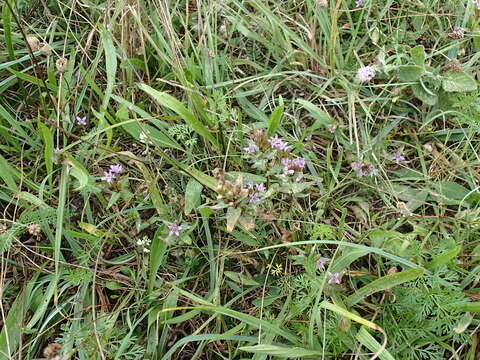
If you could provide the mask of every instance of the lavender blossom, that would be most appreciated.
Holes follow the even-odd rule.
[[[358,68],[357,75],[357,79],[361,82],[367,82],[371,80],[375,77],[375,71],[374,67],[368,66],[367,66],[359,69]]]
[[[58,164],[58,157],[56,156],[51,156],[51,161],[56,164],[57,162]]]
[[[336,284],[340,284],[340,273],[337,272],[335,273],[328,272],[328,276],[329,278],[328,283],[331,284],[335,283]]]
[[[56,154],[60,153],[61,149],[59,147],[55,147],[53,150],[54,153]]]
[[[306,160],[304,158],[300,157],[293,160],[293,164],[297,169],[301,170],[305,167],[306,163]]]
[[[249,194],[250,202],[251,204],[255,204],[261,201],[260,196],[259,198],[259,194],[258,192],[254,192],[256,193]]]
[[[361,162],[353,162],[351,165],[353,170],[354,170],[359,178],[366,176],[376,176],[378,173],[378,171],[373,164],[369,164]]]
[[[249,142],[248,146],[242,149],[248,154],[251,154],[256,152],[256,150],[253,143]]]
[[[317,260],[316,265],[319,270],[324,271],[325,269],[325,263],[329,262],[328,261],[328,259],[324,259],[320,258],[322,259]]]
[[[262,193],[266,191],[266,187],[265,187],[264,183],[260,183],[262,184],[257,184],[256,186],[256,190],[258,193]]]
[[[363,5],[364,4],[364,0],[356,0],[355,3],[356,7],[359,7]]]
[[[171,224],[166,225],[169,230],[169,236],[173,236],[174,235],[178,237],[179,235],[180,237],[180,232],[182,229],[182,227],[177,224],[179,223],[175,222]]]
[[[280,151],[288,152],[291,150],[291,146],[289,146],[287,142],[282,139],[277,136],[279,135],[275,135],[275,136],[270,138],[268,141],[270,145],[271,148]]]
[[[104,171],[104,176],[100,179],[107,182],[108,183],[112,183],[115,178],[115,174],[110,171]]]
[[[76,121],[77,125],[82,126],[83,126],[87,124],[86,121],[86,116],[82,117],[76,116]]]
[[[391,156],[391,160],[395,162],[397,164],[399,164],[405,160],[405,157],[400,153],[402,152],[398,151]]]
[[[472,0],[473,5],[477,7],[477,10],[480,10],[480,0]]]
[[[53,150],[54,155],[53,156],[51,156],[51,161],[56,164],[57,162],[58,164],[58,156],[57,156],[54,154],[59,154],[61,150],[59,147],[55,147]]]
[[[121,165],[110,165],[110,172],[114,174],[119,174],[123,172],[123,166]]]

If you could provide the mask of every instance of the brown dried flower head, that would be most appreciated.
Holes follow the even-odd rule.
[[[58,58],[56,62],[56,68],[59,73],[63,73],[67,71],[68,67],[68,62],[66,58]]]
[[[41,227],[37,224],[33,224],[28,227],[28,231],[31,235],[35,236],[39,236],[41,232]]]
[[[31,51],[35,51],[39,50],[39,47],[40,43],[39,39],[33,36],[28,36],[26,39],[28,45],[31,50]]]

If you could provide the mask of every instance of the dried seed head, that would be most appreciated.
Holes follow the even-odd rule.
[[[52,55],[52,50],[53,50],[51,46],[47,43],[40,43],[39,46],[39,50],[42,55],[48,56]]]
[[[0,235],[6,232],[7,230],[7,226],[3,224],[1,224],[0,227]]]
[[[28,36],[26,39],[26,41],[28,45],[31,50],[32,51],[36,51],[39,49],[39,45],[40,43],[39,39],[33,36]]]
[[[320,8],[327,8],[328,6],[328,0],[318,0],[318,4]]]
[[[28,227],[28,231],[31,235],[36,236],[38,236],[41,232],[41,227],[37,224],[33,224]]]
[[[44,349],[43,354],[46,359],[53,359],[59,355],[60,355],[61,351],[62,348],[60,344],[56,343],[51,343]]]
[[[56,68],[59,73],[63,73],[67,71],[68,66],[68,62],[66,58],[58,58],[56,62]]]

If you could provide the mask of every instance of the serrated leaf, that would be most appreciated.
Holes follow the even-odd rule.
[[[412,65],[404,65],[399,67],[399,76],[402,81],[411,82],[417,81],[422,76],[424,72],[424,68],[422,66]]]
[[[232,232],[241,215],[242,210],[240,208],[228,207],[226,216],[227,222],[227,232]]]
[[[464,72],[457,72],[452,70],[443,75],[442,86],[445,91],[450,92],[467,92],[476,91],[478,86],[474,78]]]
[[[190,179],[187,184],[185,191],[185,202],[184,211],[187,216],[189,214],[200,205],[201,201],[201,193],[204,187],[200,183],[193,179]]]

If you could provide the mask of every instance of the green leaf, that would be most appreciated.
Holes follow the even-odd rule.
[[[417,81],[422,76],[424,72],[424,68],[422,66],[412,65],[404,65],[399,67],[399,76],[402,81],[411,82]]]
[[[284,110],[284,106],[282,98],[280,98],[280,105],[275,108],[270,117],[269,120],[268,128],[267,133],[268,137],[269,137],[273,136],[276,132],[280,124],[280,121],[282,117]]]
[[[430,261],[425,267],[430,270],[432,270],[438,267],[446,264],[456,257],[461,251],[462,247],[461,246],[457,246],[439,255]]]
[[[165,258],[168,247],[168,243],[163,240],[163,233],[165,230],[165,225],[161,225],[156,231],[154,235],[150,249],[149,277],[148,290],[149,288],[150,293],[153,289],[157,274],[158,270],[163,263]]]
[[[313,131],[321,127],[322,125],[326,127],[333,124],[334,122],[328,114],[322,110],[312,103],[308,101],[302,99],[298,99],[297,102],[302,105],[305,109],[309,111],[310,114],[315,120],[314,124],[309,127],[309,131]]]
[[[84,166],[78,161],[72,157],[69,153],[66,153],[65,156],[67,158],[68,162],[71,167],[70,172],[70,174],[78,180],[79,184],[79,186],[75,189],[74,190],[78,191],[82,189],[86,186],[87,186],[91,178],[88,172]]]
[[[260,345],[248,346],[244,346],[239,348],[239,350],[253,353],[262,354],[284,358],[296,358],[313,357],[317,357],[322,355],[322,351],[306,349],[301,347],[293,346],[281,345],[259,344]]]
[[[240,217],[242,212],[241,208],[228,207],[226,216],[227,222],[227,232],[232,232],[236,224]]]
[[[17,191],[17,185],[14,179],[13,175],[16,174],[16,170],[7,162],[7,160],[0,155],[0,179],[2,179],[10,190],[14,192]]]
[[[366,327],[362,326],[356,335],[356,339],[369,350],[375,352],[379,351],[381,347],[381,345],[368,331]],[[382,360],[395,360],[395,358],[386,350],[379,354],[379,358]]]
[[[347,298],[346,302],[348,306],[352,306],[360,301],[366,297],[371,295],[374,293],[388,289],[401,284],[405,282],[411,281],[423,275],[424,269],[419,267],[418,268],[410,269],[397,273],[385,276],[376,280],[361,288]]]
[[[252,286],[256,286],[260,285],[258,282],[242,274],[236,272],[228,271],[224,271],[224,275],[231,279],[232,280],[242,285]]]
[[[203,189],[203,185],[193,179],[190,179],[187,184],[185,191],[185,202],[184,211],[187,216],[189,214],[201,204],[201,193]]]
[[[426,54],[425,55],[425,50],[423,45],[419,45],[411,49],[410,53],[412,57],[412,61],[416,64],[415,65],[419,66],[423,68],[425,64]]]
[[[178,114],[187,124],[201,136],[210,141],[216,148],[220,148],[216,138],[212,134],[195,116],[192,112],[187,109],[182,103],[170,95],[166,93],[158,91],[145,84],[140,84],[139,88],[144,91],[157,101],[161,105],[166,107]]]
[[[44,145],[44,155],[45,163],[47,171],[47,174],[51,174],[53,170],[53,163],[52,161],[54,144],[53,141],[53,136],[50,130],[46,125],[40,122],[38,124]],[[53,182],[51,175],[49,179],[50,186],[52,186]]]
[[[458,205],[470,192],[467,188],[455,182],[447,181],[443,182],[437,182],[432,184],[433,188],[430,191],[430,195],[436,198],[438,202],[444,203],[448,205]]]
[[[411,87],[412,90],[414,95],[424,103],[432,106],[436,104],[438,100],[438,95],[430,91],[431,90],[427,91],[421,84],[413,84]]]
[[[469,92],[477,90],[477,84],[474,78],[464,72],[459,72],[451,70],[447,72],[447,73],[443,75],[442,86],[445,91],[450,92]]]
[[[102,28],[102,42],[103,48],[105,55],[105,64],[107,79],[107,84],[105,92],[102,103],[102,108],[107,109],[108,105],[113,89],[116,77],[117,63],[116,50],[111,37],[110,32],[106,28]]]
[[[480,312],[480,302],[471,302],[469,303],[455,304],[454,306],[458,311],[473,312]]]

